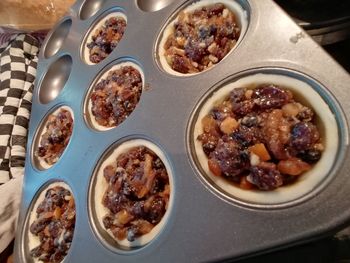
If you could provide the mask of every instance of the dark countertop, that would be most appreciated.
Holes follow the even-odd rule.
[[[344,41],[330,45],[324,46],[325,50],[331,55],[332,55],[334,59],[338,61],[339,65],[340,63],[350,74],[350,39]]]

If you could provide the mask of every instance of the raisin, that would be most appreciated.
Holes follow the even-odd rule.
[[[319,139],[319,133],[315,125],[309,122],[300,122],[296,124],[292,127],[291,134],[291,146],[295,148],[296,150],[301,151],[306,150],[311,148],[313,144],[317,142]]]
[[[217,15],[222,14],[223,10],[226,7],[222,4],[220,3],[218,3],[213,5],[209,7],[208,7],[206,11],[208,12],[209,17],[212,16],[219,16]]]
[[[245,153],[241,151],[240,146],[233,140],[229,138],[224,138],[219,140],[218,144],[215,150],[210,154],[210,158],[216,160],[220,167],[223,175],[229,177],[234,177],[238,175],[243,171],[249,166],[249,159]]]
[[[231,117],[233,117],[231,105],[219,105],[221,106],[217,106],[212,109],[211,114],[215,120],[222,121],[226,118],[230,116]]]
[[[60,235],[62,226],[61,225],[60,221],[52,221],[48,226],[49,231],[51,236],[54,237],[58,237]]]
[[[218,141],[218,137],[215,136],[210,134],[211,133],[203,133],[205,134],[201,134],[198,138],[202,143],[203,150],[208,157],[210,153],[215,150]]]
[[[249,127],[241,125],[236,131],[231,134],[231,136],[241,147],[246,148],[258,142],[260,138],[259,133],[259,131],[254,127],[249,128]]]
[[[225,23],[224,25],[218,28],[218,32],[217,33],[218,37],[222,38],[227,37],[231,36],[230,35],[234,34],[234,30],[234,26],[233,25],[229,23]],[[233,39],[234,38],[236,37],[233,35]]]
[[[163,199],[161,198],[156,198],[152,203],[150,210],[148,214],[148,221],[153,224],[157,224],[162,218],[165,212],[165,204]]]
[[[180,72],[181,73],[188,73],[191,67],[189,60],[183,57],[176,55],[174,55],[172,64],[172,68],[176,71]]]
[[[322,152],[316,149],[308,149],[310,150],[302,151],[298,154],[298,157],[302,159],[304,161],[311,164],[315,163],[321,158]]]
[[[237,88],[233,89],[230,93],[230,97],[231,103],[235,104],[236,103],[243,102],[241,101],[245,100],[245,95],[246,89],[244,88]]]
[[[198,32],[198,37],[203,40],[209,37],[210,37],[211,33],[210,28],[207,26],[200,26]]]
[[[144,206],[144,201],[138,201],[134,203],[132,207],[132,214],[137,217],[143,217],[141,218],[145,217]]]
[[[262,190],[272,190],[277,188],[283,184],[283,180],[281,175],[274,164],[270,164],[272,165],[264,167],[260,166],[252,166],[250,169],[250,173],[247,178],[248,181],[253,184],[257,187]]]
[[[203,144],[203,149],[206,155],[209,155],[214,149],[215,151],[216,144],[211,141],[210,141],[207,143]]]
[[[157,169],[161,169],[164,168],[164,165],[160,159],[161,158],[155,158],[155,160],[153,162],[153,167]]]
[[[248,115],[250,116],[246,116],[242,118],[241,123],[243,125],[249,127],[257,126],[259,124],[259,120],[258,117],[253,115]]]
[[[65,232],[63,236],[63,239],[66,243],[71,242],[72,242],[73,236],[73,232],[68,230],[68,231]]]
[[[110,215],[106,215],[103,219],[103,225],[106,226],[104,227],[108,229],[109,228],[113,225],[113,219]]]
[[[252,97],[253,98],[255,103],[259,108],[263,110],[275,108],[279,108],[288,103],[292,98],[292,96],[290,92],[283,90],[278,87],[274,85],[269,85],[267,86],[262,86],[254,90]]]
[[[136,235],[138,231],[137,227],[133,226],[129,228],[127,232],[127,240],[130,242],[134,241],[136,237]]]
[[[196,62],[200,63],[205,55],[206,55],[205,48],[200,47],[199,45],[200,43],[196,41],[192,40],[189,40],[185,46],[185,53],[188,58]]]

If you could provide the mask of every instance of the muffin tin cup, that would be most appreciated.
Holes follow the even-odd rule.
[[[37,155],[38,147],[39,149],[41,139],[43,135],[47,130],[46,126],[49,116],[52,115],[57,116],[57,115],[61,109],[67,110],[70,113],[73,120],[73,130],[74,128],[74,114],[71,108],[67,106],[59,106],[47,115],[39,127],[36,133],[37,135],[35,136],[34,143],[32,146],[32,152],[31,154],[32,158],[32,162],[35,167],[40,170],[43,170],[51,168],[54,165],[59,161],[61,156],[59,157],[58,158],[57,162],[53,164],[49,164],[41,157]],[[62,155],[65,154],[63,150]]]
[[[45,44],[43,48],[44,52],[44,57],[47,58],[54,56],[61,48],[64,43],[69,32],[72,24],[72,20],[68,18],[64,18],[61,22],[60,21],[52,33],[48,36]]]
[[[338,118],[339,106],[330,108],[326,102],[332,101],[331,105],[337,105],[336,101],[332,97],[325,94],[325,87],[308,77],[292,70],[274,68],[274,69],[262,68],[264,69],[255,69],[233,76],[211,89],[201,101],[198,106],[191,121],[190,127],[188,135],[189,140],[188,144],[194,161],[194,165],[201,175],[206,178],[211,187],[217,188],[218,193],[226,195],[228,199],[236,200],[240,203],[244,203],[249,206],[259,206],[267,208],[271,206],[283,206],[294,205],[306,195],[313,196],[313,191],[317,191],[317,187],[325,181],[332,170],[338,156],[339,143],[342,143],[340,137],[338,124],[341,120]],[[208,159],[203,151],[202,144],[197,138],[203,131],[201,121],[205,116],[209,114],[215,104],[219,103],[228,98],[230,93],[233,89],[245,87],[254,89],[255,87],[264,84],[273,84],[290,90],[293,94],[296,101],[300,102],[314,110],[316,115],[316,121],[325,149],[320,160],[309,171],[302,174],[297,181],[289,185],[280,187],[272,191],[252,190],[245,190],[229,182],[221,177],[216,176],[208,169]]]
[[[151,0],[136,0],[137,2],[138,7],[142,10],[146,12],[154,12],[159,11],[169,5],[173,3],[176,0],[159,0],[155,1]]]
[[[21,262],[34,262],[32,263],[43,262],[35,258],[34,260],[30,255],[30,251],[36,247],[40,244],[39,238],[31,233],[29,229],[31,224],[35,221],[36,217],[36,210],[39,205],[45,198],[46,191],[50,188],[58,186],[64,187],[65,189],[69,190],[74,198],[74,195],[69,185],[62,181],[48,181],[45,185],[41,187],[35,195],[32,201],[25,220],[24,230],[22,232],[22,239],[25,241],[20,245],[22,246],[21,250],[21,254],[18,256],[21,256]],[[65,258],[66,259],[69,254],[69,249],[66,256],[62,262],[66,262]],[[74,234],[73,237],[74,240]]]
[[[218,3],[224,3],[228,9],[233,12],[237,20],[237,22],[240,28],[240,35],[235,45],[224,58],[217,63],[220,63],[228,56],[232,53],[243,39],[248,27],[249,23],[249,10],[245,10],[243,6],[239,2],[235,1],[225,0],[212,1],[206,0],[201,0],[199,1],[192,1],[188,4],[186,6],[182,6],[179,10],[172,15],[171,19],[167,22],[165,27],[160,37],[159,42],[157,49],[159,60],[159,64],[162,69],[166,72],[173,75],[186,77],[195,75],[200,74],[216,66],[218,64],[215,64],[211,67],[206,69],[202,72],[185,74],[177,71],[173,70],[166,60],[164,53],[165,53],[164,46],[168,37],[174,32],[173,25],[177,22],[178,18],[178,14],[182,11],[188,12],[192,12],[197,9],[210,5]]]
[[[40,81],[38,85],[38,96],[39,102],[43,104],[47,104],[56,99],[57,97],[64,88],[70,76],[71,72],[72,64],[73,64],[71,56],[66,54],[58,57],[48,68],[47,71]]]
[[[348,86],[350,76],[320,48],[271,0],[235,0],[248,13],[248,26],[243,38],[236,48],[219,63],[210,69],[199,74],[184,77],[167,73],[160,65],[158,51],[159,41],[167,21],[172,21],[179,10],[194,1],[152,1],[152,5],[160,4],[161,8],[141,6],[141,1],[97,1],[78,1],[65,19],[72,19],[72,25],[62,46],[54,56],[45,58],[42,50],[38,64],[36,89],[33,100],[29,132],[22,201],[15,244],[15,260],[19,262],[30,262],[30,258],[23,258],[23,248],[28,241],[23,237],[27,227],[27,215],[32,208],[30,201],[37,197],[36,190],[53,181],[65,181],[74,192],[77,216],[73,242],[66,261],[73,262],[113,262],[120,261],[128,263],[145,262],[212,262],[245,257],[309,241],[333,232],[350,221],[350,183],[350,164],[347,160],[349,152],[349,131],[348,126],[350,111]],[[335,121],[334,138],[338,138],[338,146],[335,150],[335,160],[326,176],[313,185],[310,192],[275,202],[259,202],[227,193],[212,183],[199,164],[194,152],[193,130],[201,108],[213,92],[228,84],[256,74],[276,74],[295,79],[303,83],[327,105]],[[93,214],[91,195],[95,172],[107,154],[123,142],[136,139],[143,139],[156,145],[164,155],[169,164],[173,177],[173,202],[164,226],[154,239],[142,247],[128,248],[108,240],[109,234],[101,234]],[[86,117],[86,99],[92,85],[104,71],[119,62],[128,61],[140,66],[144,75],[144,87],[140,101],[130,116],[118,127],[102,131],[92,128]],[[61,160],[49,169],[38,169],[33,162],[33,145],[38,130],[48,114],[61,105],[68,105],[74,113],[74,132]],[[88,65],[81,58],[81,48],[87,35],[98,21],[112,10],[122,11],[128,19],[127,28],[123,37],[116,48],[106,59],[95,65]],[[67,77],[60,90],[52,83],[55,96],[51,96],[50,82],[54,82],[57,78],[46,73],[57,60],[66,56],[71,59]],[[47,77],[46,90],[41,86],[43,77]]]
[[[83,20],[84,20],[88,19],[96,14],[103,5],[105,1],[106,0],[86,0],[81,4],[81,8],[80,8],[78,17]]]
[[[112,8],[98,18],[94,24],[94,25],[87,34],[82,44],[81,49],[81,56],[83,61],[89,65],[93,65],[98,63],[95,63],[91,62],[90,57],[89,48],[87,48],[87,44],[91,42],[92,42],[92,37],[96,30],[97,30],[103,26],[107,20],[113,17],[115,17],[123,19],[126,21],[126,31],[128,26],[127,23],[127,17],[123,12],[121,9],[116,8]],[[123,37],[124,36],[119,40],[122,41]],[[118,48],[118,46],[115,47]]]
[[[166,224],[172,209],[174,196],[173,175],[170,164],[166,157],[160,148],[148,140],[134,138],[136,139],[131,139],[117,143],[110,148],[101,158],[101,160],[94,172],[89,188],[89,207],[90,219],[96,235],[106,247],[118,253],[124,253],[131,252],[136,249],[139,249],[156,239],[160,232],[164,228]],[[102,205],[101,201],[108,186],[103,174],[104,168],[114,162],[117,157],[131,149],[139,146],[143,146],[153,151],[162,161],[167,171],[169,177],[170,193],[168,208],[160,222],[148,233],[138,238],[131,242],[125,239],[123,240],[116,240],[111,232],[111,231],[104,229],[102,217],[108,213],[108,209]]]
[[[121,59],[123,60],[118,60],[114,62],[113,62],[104,69],[101,74],[99,74],[90,87],[86,96],[84,104],[86,123],[92,128],[99,131],[106,131],[118,127],[116,126],[112,127],[108,127],[100,125],[96,120],[92,112],[92,103],[90,97],[96,85],[102,80],[106,79],[109,73],[113,71],[117,70],[123,67],[130,66],[137,70],[140,74],[142,79],[142,90],[144,90],[145,84],[145,79],[143,71],[141,67],[133,61],[126,59]],[[136,105],[135,109],[138,106]],[[141,93],[141,97],[142,99],[142,95]]]

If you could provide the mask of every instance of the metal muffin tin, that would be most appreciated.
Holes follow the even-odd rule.
[[[202,73],[187,77],[171,75],[160,69],[156,52],[159,36],[169,19],[188,1],[180,0],[137,0],[131,1],[88,0],[77,2],[48,36],[41,51],[34,94],[28,141],[26,164],[22,201],[15,247],[15,262],[32,262],[28,252],[26,237],[28,229],[27,218],[37,197],[47,184],[56,181],[64,181],[71,187],[76,203],[76,224],[72,245],[64,262],[207,262],[241,258],[305,242],[336,231],[350,221],[350,172],[350,162],[345,161],[349,150],[349,136],[348,123],[350,114],[349,75],[299,28],[275,3],[269,0],[237,0],[249,14],[249,25],[244,37],[235,50],[216,66]],[[329,106],[335,116],[338,127],[339,145],[336,160],[330,173],[315,190],[291,203],[274,205],[255,205],[232,198],[227,198],[205,180],[192,155],[191,129],[198,105],[209,92],[228,80],[258,72],[279,74],[295,77],[308,83],[316,90]],[[109,248],[100,238],[90,218],[89,190],[92,177],[104,154],[110,147],[132,139],[145,139],[158,146],[169,162],[173,175],[173,202],[169,217],[162,230],[155,239],[143,247],[129,250],[117,250]],[[145,84],[140,101],[133,113],[119,127],[106,131],[98,131],[90,127],[84,116],[85,97],[95,78],[107,67],[126,60],[134,62],[142,68],[145,79]],[[57,164],[46,170],[39,170],[33,161],[35,138],[47,115],[62,105],[70,107],[74,113],[74,128],[70,142]],[[127,16],[127,25],[125,33],[117,48],[103,61],[95,65],[88,65],[81,59],[81,46],[87,33],[102,14],[117,8]]]

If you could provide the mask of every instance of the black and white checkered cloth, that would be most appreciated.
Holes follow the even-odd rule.
[[[27,132],[31,107],[33,84],[36,74],[37,60],[37,56],[39,48],[39,41],[30,35],[24,34],[18,34],[11,37],[7,43],[0,47],[0,253],[4,250],[13,239],[16,227],[16,223],[20,205],[22,185],[24,171],[25,155],[27,139]]]
[[[15,177],[23,175],[24,167],[27,132],[31,106],[33,83],[35,79],[37,63],[38,41],[29,35],[20,34],[12,40],[10,45],[5,47],[0,47],[0,140],[0,185]]]

